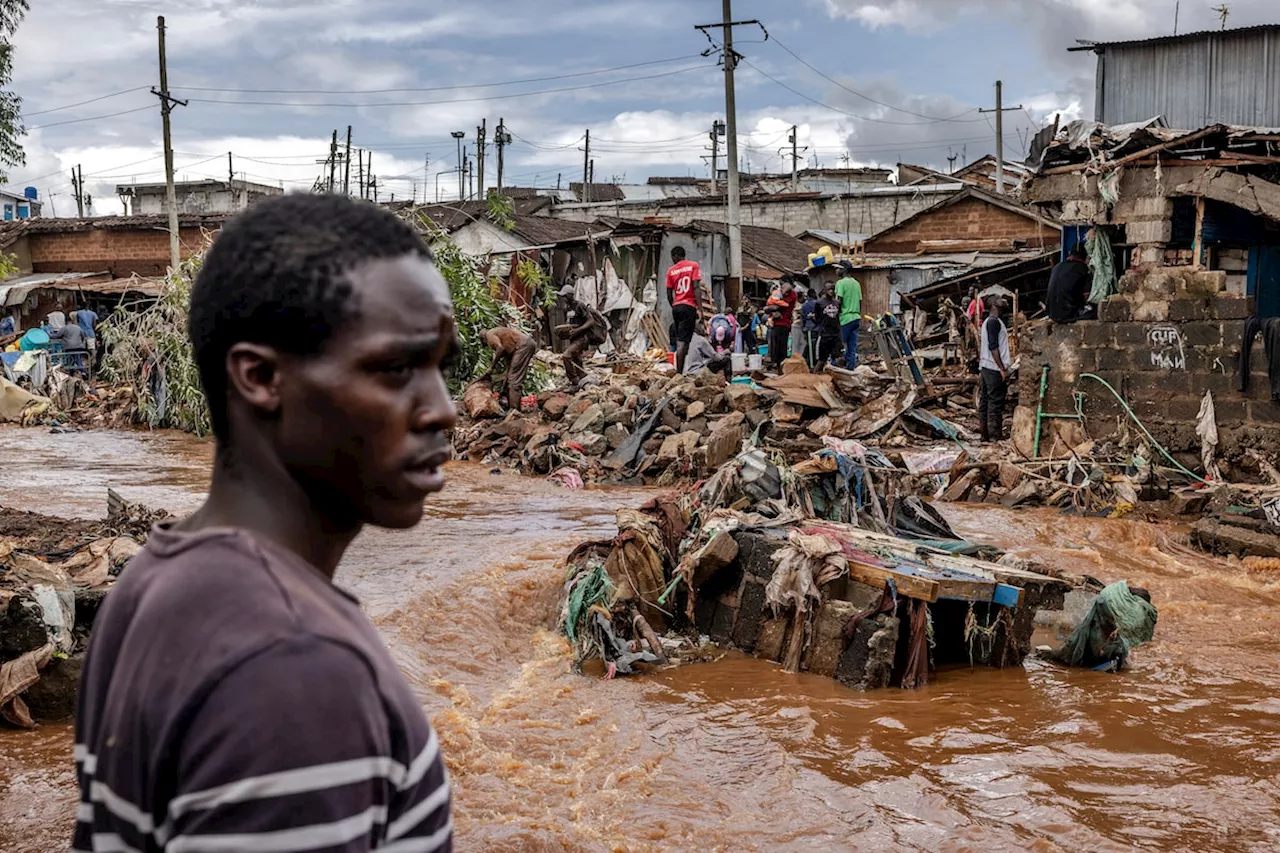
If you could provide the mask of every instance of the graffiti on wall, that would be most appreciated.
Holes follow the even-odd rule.
[[[1149,328],[1147,335],[1152,366],[1167,370],[1185,370],[1187,362],[1182,334],[1178,327],[1173,325],[1157,325]]]

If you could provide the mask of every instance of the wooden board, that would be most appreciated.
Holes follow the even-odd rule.
[[[938,599],[938,582],[929,579],[901,573],[892,569],[855,562],[850,560],[848,564],[851,579],[875,588],[882,588],[886,580],[892,580],[899,595],[932,603]]]

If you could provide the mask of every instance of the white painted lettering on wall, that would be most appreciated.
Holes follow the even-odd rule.
[[[1177,326],[1169,325],[1157,325],[1149,328],[1147,334],[1149,344],[1151,348],[1151,363],[1153,367],[1169,370],[1186,370],[1186,358],[1182,335]]]

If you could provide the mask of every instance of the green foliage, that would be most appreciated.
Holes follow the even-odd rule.
[[[25,153],[19,141],[24,129],[21,120],[22,99],[13,92],[0,88],[0,165],[13,166],[25,164]],[[12,38],[28,9],[28,0],[0,0],[0,87],[7,87],[11,80],[13,52]],[[4,181],[4,174],[0,171],[0,181]]]
[[[515,226],[514,215],[514,201],[509,197],[493,192],[487,197],[487,215],[490,220],[504,229],[509,231]]]
[[[203,436],[211,433],[211,421],[187,332],[191,288],[203,259],[201,252],[182,262],[177,273],[171,271],[156,303],[141,311],[130,305],[121,306],[106,319],[100,333],[104,344],[103,373],[108,380],[133,387],[137,401],[137,420],[153,427],[172,427]],[[162,383],[163,399],[156,397]]]
[[[16,275],[20,272],[17,262],[16,255],[0,251],[0,281]]]
[[[522,259],[517,267],[518,274],[529,288],[531,293],[539,294],[542,308],[549,308],[555,303],[557,296],[556,292],[551,286],[551,278],[538,263],[527,259]]]

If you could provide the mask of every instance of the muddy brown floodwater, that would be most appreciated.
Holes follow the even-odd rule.
[[[1161,611],[1156,642],[1135,652],[1132,670],[1119,676],[1059,669],[1034,662],[1012,671],[952,669],[923,690],[858,694],[824,678],[786,675],[774,664],[738,657],[612,683],[571,674],[567,644],[550,630],[560,571],[555,565],[577,540],[613,533],[612,510],[644,500],[639,490],[595,489],[578,492],[458,463],[420,528],[402,533],[371,531],[357,539],[337,578],[362,598],[439,730],[456,786],[457,847],[463,851],[828,851],[1271,851],[1280,847],[1280,678],[1279,586],[1260,585],[1226,563],[1189,551],[1178,528],[969,506],[942,507],[961,533],[1107,581],[1125,578],[1150,589]],[[129,498],[184,511],[199,502],[210,446],[181,435],[86,433],[63,435],[0,428],[0,504],[65,515],[101,516],[108,484]],[[69,726],[46,726],[33,733],[0,731],[0,849],[9,853],[62,851],[76,809]]]

